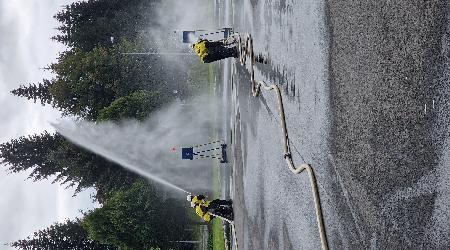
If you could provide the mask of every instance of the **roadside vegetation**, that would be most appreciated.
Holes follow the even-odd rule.
[[[212,222],[212,230],[211,234],[209,238],[210,242],[210,249],[213,250],[221,250],[225,249],[225,243],[223,226],[221,220],[215,218]],[[219,172],[219,168],[218,164],[215,164],[213,168],[213,198],[216,199],[220,199],[220,193]]]

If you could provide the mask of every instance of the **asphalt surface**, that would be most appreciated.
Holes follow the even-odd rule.
[[[225,1],[231,7],[222,24],[233,26],[237,32],[248,32],[253,35],[255,51],[269,58],[269,65],[257,65],[256,79],[276,83],[282,87],[290,140],[295,163],[311,163],[317,176],[330,249],[447,249],[450,245],[450,144],[448,126],[450,122],[449,53],[450,29],[448,24],[450,4],[445,1],[321,1],[257,0]],[[234,200],[238,249],[321,249],[307,173],[295,175],[290,173],[283,158],[281,130],[277,111],[277,101],[274,94],[265,91],[258,99],[251,96],[248,71],[233,60],[228,60],[231,77],[222,85],[226,120],[223,131],[230,144],[231,186],[226,186]],[[225,171],[222,175],[225,182],[228,177]]]

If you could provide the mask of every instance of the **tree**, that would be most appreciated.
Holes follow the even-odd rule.
[[[61,172],[55,173],[55,178],[54,182],[59,182],[63,185],[72,186],[76,186],[75,194],[76,194],[86,188],[93,187],[97,189],[97,195],[96,197],[100,203],[108,199],[110,193],[123,188],[126,188],[132,184],[137,177],[137,175],[121,167],[121,166],[111,162],[66,140],[55,150],[52,151],[48,158],[50,162],[53,162],[62,168]],[[102,191],[105,193],[98,193]]]
[[[116,55],[109,53],[107,49],[99,47],[90,52],[84,52],[77,49],[68,53],[62,53],[58,59],[57,63],[51,64],[52,71],[56,74],[56,78],[52,82],[49,89],[54,98],[55,106],[62,110],[65,115],[73,115],[93,119],[96,115],[98,110],[109,105],[116,97],[114,87],[119,79],[118,74],[119,70]]]
[[[58,182],[69,187],[76,186],[75,194],[86,188],[94,187],[103,192],[98,194],[99,201],[101,202],[107,199],[109,193],[131,185],[137,177],[134,173],[129,172],[118,165],[110,162],[101,157],[79,147],[69,142],[58,134],[50,134],[46,131],[41,134],[15,139],[0,145],[0,153],[1,163],[7,166],[9,171],[14,173],[31,170],[29,178],[35,181],[54,177],[53,183]]]
[[[113,37],[117,40],[128,39],[133,39],[144,30],[154,25],[153,14],[154,4],[160,1],[138,0],[129,0],[125,1],[119,0],[89,0],[72,3],[68,5],[53,17],[60,23],[58,30],[62,33],[52,39],[74,48],[80,49],[83,51],[90,51],[95,47],[100,45],[105,47],[113,44],[109,38]]]
[[[35,102],[39,99],[42,105],[49,104],[53,103],[53,98],[50,92],[49,91],[50,81],[45,79],[44,78],[43,83],[38,83],[38,85],[34,84],[35,83],[30,84],[27,86],[22,85],[18,88],[10,92],[13,94],[20,97],[24,97]]]
[[[104,250],[115,249],[115,248],[95,241],[88,238],[86,231],[82,228],[78,219],[74,221],[68,220],[63,223],[56,223],[46,229],[35,232],[32,237],[31,237],[11,243],[10,246],[20,249],[28,250],[41,249],[56,249],[79,250]]]
[[[158,191],[152,186],[141,180],[135,183],[130,189],[117,192],[104,206],[93,211],[87,214],[83,220],[82,225],[88,233],[89,237],[103,243],[113,245],[120,249],[149,249],[152,247],[158,247],[162,249],[177,248],[173,241],[191,238],[191,236],[183,229],[189,225],[189,220],[186,215],[185,208],[181,206],[174,200],[162,200]]]
[[[14,139],[7,143],[0,144],[0,162],[8,167],[8,171],[15,173],[28,170],[33,169],[29,177],[36,181],[37,180],[46,179],[57,172],[61,171],[61,169],[49,160],[49,155],[61,145],[63,140],[60,136],[49,134],[46,130],[43,133],[26,137],[23,136],[18,139]]]
[[[53,100],[53,105],[63,111],[64,115],[74,115],[93,120],[95,120],[100,110],[110,105],[115,99],[129,95],[138,90],[146,90],[154,92],[158,92],[168,97],[173,90],[169,86],[170,82],[165,78],[166,73],[162,65],[157,57],[145,57],[138,59],[131,57],[122,55],[122,52],[142,51],[143,45],[138,42],[132,42],[124,41],[115,46],[107,48],[98,46],[87,52],[77,49],[67,52],[61,54],[57,62],[49,66],[56,75],[56,77],[51,83],[48,88]]]
[[[99,115],[97,119],[99,121],[111,120],[116,121],[123,119],[128,119],[132,118],[140,120],[143,120],[148,117],[149,114],[156,109],[162,106],[167,99],[157,92],[153,92],[142,90],[141,91],[137,91],[128,96],[121,97],[112,102],[110,106],[107,107],[100,110]]]

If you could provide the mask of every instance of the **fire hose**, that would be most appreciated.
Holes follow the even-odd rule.
[[[327,238],[324,225],[324,221],[321,206],[317,182],[313,169],[309,164],[301,164],[295,167],[291,153],[284,109],[282,97],[280,89],[277,85],[273,84],[269,85],[263,81],[255,81],[254,72],[254,66],[255,58],[253,48],[253,40],[250,34],[243,34],[245,35],[236,34],[238,43],[239,55],[241,65],[245,67],[248,58],[250,64],[248,68],[250,75],[252,93],[253,97],[259,97],[262,88],[267,91],[275,91],[278,99],[278,109],[281,123],[283,142],[284,158],[291,172],[295,174],[299,174],[305,170],[308,172],[315,206],[315,211],[320,237],[322,249],[327,250],[328,246]]]

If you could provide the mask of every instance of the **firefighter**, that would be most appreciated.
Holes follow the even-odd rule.
[[[216,199],[212,201],[208,201],[204,195],[188,195],[187,200],[191,202],[191,207],[195,208],[195,212],[205,221],[207,222],[216,217],[212,213],[213,213],[231,220],[233,219],[233,215],[232,200],[224,200]]]
[[[212,42],[205,39],[202,39],[193,44],[194,52],[197,54],[203,63],[209,63],[227,58],[233,57],[234,58],[238,58],[239,54],[236,46],[229,47],[225,46],[224,41],[216,41]]]

